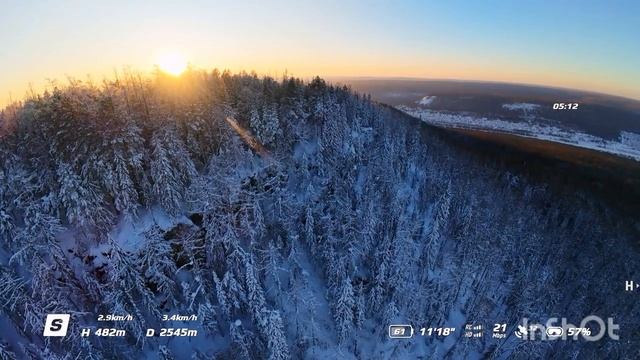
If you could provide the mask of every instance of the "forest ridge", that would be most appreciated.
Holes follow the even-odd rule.
[[[6,323],[0,332],[0,358],[66,359],[148,358],[168,359],[413,358],[427,354],[438,358],[607,356],[632,357],[640,343],[629,334],[639,331],[637,315],[617,318],[627,342],[524,342],[512,336],[498,342],[456,338],[454,342],[420,338],[405,343],[387,339],[387,325],[397,323],[462,326],[466,321],[489,322],[499,318],[512,325],[525,316],[538,321],[557,314],[577,321],[588,314],[639,314],[639,303],[628,297],[611,297],[611,281],[639,271],[633,233],[625,220],[599,198],[580,189],[547,184],[508,169],[498,161],[477,161],[418,121],[343,87],[328,84],[318,77],[309,82],[293,78],[274,79],[253,74],[189,70],[178,78],[160,73],[147,78],[131,74],[99,84],[75,82],[34,95],[0,113],[3,132],[0,145],[0,313]],[[183,325],[198,329],[197,339],[145,338],[145,329],[162,327],[162,314],[197,314],[197,321]],[[95,314],[133,315],[133,319],[112,324],[128,331],[124,339],[80,338],[80,327],[100,326]],[[63,339],[42,338],[43,322],[47,313],[72,313],[69,335]]]

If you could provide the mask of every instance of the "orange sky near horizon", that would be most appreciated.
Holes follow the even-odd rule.
[[[636,89],[625,89],[615,84],[607,84],[606,79],[596,76],[585,78],[577,72],[557,74],[542,68],[530,68],[525,70],[505,64],[473,64],[453,61],[429,61],[429,59],[388,59],[386,62],[379,58],[341,58],[322,59],[315,64],[312,59],[287,59],[269,58],[259,61],[254,57],[240,57],[236,59],[225,59],[220,56],[215,59],[199,56],[184,55],[193,67],[200,70],[228,69],[234,72],[245,71],[254,71],[261,75],[279,77],[286,74],[307,79],[316,75],[330,79],[354,77],[444,79],[508,82],[570,88],[581,90],[600,92],[638,99],[640,95]],[[71,78],[84,81],[89,80],[99,83],[103,79],[113,79],[116,72],[121,72],[127,69],[143,73],[151,73],[157,63],[152,54],[138,63],[112,64],[80,64],[66,63],[62,70],[39,68],[28,74],[16,74],[3,79],[2,87],[7,92],[5,97],[0,97],[0,106],[5,106],[12,100],[22,100],[31,89],[38,94],[51,85],[50,80],[63,85]]]
[[[532,84],[592,91],[640,99],[640,48],[632,46],[640,36],[640,30],[633,15],[640,11],[639,3],[622,1],[615,6],[596,2],[582,2],[580,7],[541,0],[521,4],[492,0],[485,3],[468,2],[404,1],[399,3],[374,0],[365,2],[356,0],[317,2],[275,0],[266,7],[264,2],[255,0],[222,1],[218,2],[118,1],[107,3],[88,3],[75,0],[59,3],[33,3],[6,5],[0,15],[0,44],[0,106],[22,99],[31,86],[37,92],[43,91],[50,78],[64,83],[67,77],[84,80],[89,76],[96,82],[113,77],[114,71],[129,67],[134,71],[151,72],[160,52],[178,52],[198,69],[221,69],[254,71],[262,75],[280,76],[284,73],[299,77],[399,77],[491,81]],[[548,11],[551,3],[555,11]]]

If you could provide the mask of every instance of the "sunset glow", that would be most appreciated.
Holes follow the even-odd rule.
[[[177,76],[184,72],[188,66],[188,62],[185,57],[181,54],[177,52],[167,52],[169,53],[164,53],[158,56],[157,64],[161,70],[175,76]]]
[[[12,7],[0,13],[0,21],[9,31],[0,32],[3,49],[0,53],[0,106],[7,104],[9,97],[20,100],[30,88],[40,92],[48,83],[48,79],[63,81],[68,77],[84,80],[88,75],[96,81],[124,68],[148,73],[156,66],[167,73],[178,76],[189,65],[199,69],[225,69],[277,76],[286,72],[291,75],[307,78],[317,75],[329,78],[335,76],[403,77],[498,81],[566,87],[640,98],[640,73],[636,65],[640,62],[640,52],[635,44],[640,34],[635,16],[640,10],[638,2],[629,2],[613,7],[605,3],[562,3],[539,1],[529,3],[493,2],[434,2],[430,1],[382,2],[303,2],[279,1],[267,6],[258,1],[220,2],[209,4],[162,2],[121,2],[111,3],[95,2],[72,8],[43,3]],[[563,18],[569,12],[572,19]]]

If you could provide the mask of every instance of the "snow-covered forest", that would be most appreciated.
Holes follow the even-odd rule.
[[[147,78],[132,74],[98,84],[73,82],[30,97],[0,114],[0,359],[252,359],[517,358],[634,358],[640,345],[640,300],[622,291],[626,279],[639,272],[637,243],[638,225],[592,193],[560,181],[550,184],[542,177],[507,169],[501,162],[470,156],[420,121],[343,87],[332,86],[317,78],[307,83],[294,78],[275,79],[243,73],[190,71],[177,78],[160,74]],[[513,336],[513,329],[524,316],[543,323],[548,317],[564,317],[576,322],[591,314],[614,317],[621,327],[621,341],[524,341]],[[419,337],[409,340],[389,340],[386,327],[393,323],[458,327],[458,333],[447,338]],[[461,328],[466,323],[508,323],[507,339],[464,339]],[[44,319],[48,313],[71,313],[69,332],[65,338],[42,337]],[[165,327],[198,329],[195,337],[145,337],[146,329]],[[109,327],[127,330],[125,337],[80,337],[81,327]],[[98,314],[132,315],[131,321],[98,322]],[[198,315],[195,321],[162,321],[162,315]]]

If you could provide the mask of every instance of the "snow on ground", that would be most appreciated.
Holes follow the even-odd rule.
[[[420,108],[416,108],[400,105],[398,109],[427,123],[437,126],[453,128],[469,129],[508,133],[531,138],[556,142],[609,153],[640,161],[640,147],[632,146],[629,141],[614,141],[575,131],[569,131],[552,126],[527,122],[514,122],[460,114],[439,112]],[[629,137],[627,132],[625,138]]]
[[[308,335],[316,337],[316,341],[328,345],[334,351],[337,346],[335,337],[334,335],[336,331],[333,324],[331,309],[326,294],[327,287],[320,274],[315,271],[306,251],[300,251],[298,259],[299,265],[304,269],[302,273],[305,278],[306,285],[303,290],[301,295],[305,297],[306,307],[296,310],[294,305],[289,301],[285,300],[283,306],[286,323],[288,327],[289,333],[296,333],[295,326],[295,319],[296,315],[302,329],[311,329]],[[305,357],[309,359],[323,358],[321,349],[318,353],[318,348],[312,347],[306,351]],[[302,311],[305,315],[296,314],[297,311]],[[288,317],[285,315],[293,315]]]
[[[109,235],[114,241],[119,246],[125,251],[133,253],[138,252],[145,243],[144,233],[150,229],[153,225],[157,225],[161,230],[166,231],[171,229],[180,223],[187,224],[192,224],[191,220],[183,215],[176,217],[172,217],[159,207],[153,207],[152,209],[141,211],[136,219],[121,219]],[[98,242],[90,249],[89,254],[94,257],[93,264],[98,267],[109,262],[105,257],[111,250],[111,245],[106,242]],[[73,249],[77,241],[75,232],[67,230],[58,236],[64,249]]]
[[[640,150],[640,134],[632,133],[633,132],[622,131],[620,134],[620,138],[622,143],[630,147],[635,149]]]
[[[536,111],[540,106],[540,105],[529,103],[513,103],[509,104],[503,104],[502,107],[507,110],[514,111],[521,111],[525,113],[530,112]]]
[[[117,244],[125,250],[133,252],[138,251],[141,246],[145,244],[144,237],[144,232],[148,231],[153,225],[157,225],[161,230],[166,231],[181,223],[191,224],[191,222],[186,216],[172,217],[159,207],[153,207],[152,209],[142,212],[136,220],[132,222],[131,220],[122,219],[111,235],[115,240]]]
[[[420,99],[421,100],[416,101],[416,103],[423,106],[427,106],[431,105],[434,100],[435,100],[436,96],[425,96]]]

